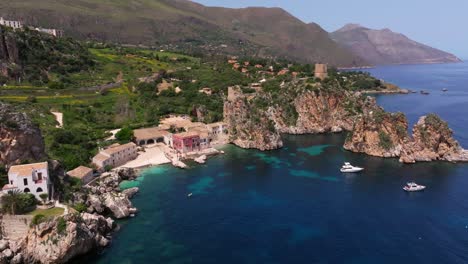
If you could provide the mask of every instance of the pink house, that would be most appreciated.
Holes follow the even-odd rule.
[[[183,132],[185,133],[174,134],[173,137],[173,148],[179,152],[181,153],[185,153],[189,152],[198,151],[200,150],[200,137],[198,133],[190,132]]]

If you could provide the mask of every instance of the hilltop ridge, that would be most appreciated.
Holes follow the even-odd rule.
[[[336,41],[351,50],[354,54],[375,65],[396,64],[420,64],[460,62],[461,60],[454,55],[428,46],[417,42],[400,33],[393,32],[391,29],[386,28],[379,30],[372,29],[356,24],[348,24],[329,35]]]

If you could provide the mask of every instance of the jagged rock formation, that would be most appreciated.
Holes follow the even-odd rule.
[[[122,169],[106,174],[102,175],[101,178],[92,185],[86,187],[88,194],[85,198],[85,202],[88,206],[88,213],[96,212],[100,214],[109,214],[118,219],[128,217],[137,213],[137,209],[134,207],[129,199],[135,195],[138,189],[132,189],[121,192],[120,190],[119,183],[124,180],[132,179],[136,178],[136,172],[131,169]]]
[[[432,114],[430,115],[421,117],[413,129],[413,140],[405,145],[404,150],[400,158],[400,162],[413,163],[417,161],[424,161],[441,160],[455,162],[463,161],[468,163],[468,151],[463,149],[453,137],[453,133],[446,122],[440,119],[438,116]]]
[[[239,87],[229,87],[229,95],[227,100],[224,105],[224,120],[230,128],[230,141],[236,145],[245,148],[255,148],[263,151],[275,149],[282,147],[283,143],[279,133],[275,128],[273,123],[264,111],[259,111],[247,95],[244,95]]]
[[[377,107],[371,110],[365,111],[357,120],[348,135],[345,143],[344,148],[351,151],[365,153],[369,155],[383,157],[399,157],[402,153],[404,142],[407,142],[407,131],[408,123],[404,114],[400,113],[393,114],[387,113],[382,109]]]
[[[65,263],[77,256],[82,255],[98,248],[107,246],[110,241],[110,234],[114,227],[114,223],[112,219],[86,213],[78,214],[69,214],[62,217],[57,217],[32,227],[27,236],[19,243],[19,250],[23,263]]]
[[[26,114],[18,112],[13,106],[0,102],[0,164],[4,164],[8,165],[17,164],[23,161],[30,161],[30,162],[42,160],[46,158],[44,141],[42,137],[40,129],[35,125],[32,122]]]
[[[340,44],[348,48],[356,54],[368,62],[374,65],[391,64],[414,64],[437,63],[441,63],[460,62],[461,60],[452,54],[430,47],[412,40],[401,34],[393,32],[389,29],[376,30],[367,28],[354,24],[349,24],[330,34],[332,38]]]
[[[459,143],[453,138],[453,134],[446,122],[442,121],[438,116],[432,114],[427,116],[421,117],[417,124],[413,127],[413,134],[411,138],[407,132],[408,123],[405,116],[401,113],[393,114],[382,112],[370,112],[366,114],[355,124],[353,129],[348,136],[345,143],[344,148],[351,151],[363,153],[374,156],[383,157],[398,157],[401,163],[414,163],[418,161],[433,161],[437,160],[455,162],[468,162],[468,152],[460,147]]]

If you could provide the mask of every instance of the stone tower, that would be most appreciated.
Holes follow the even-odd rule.
[[[325,64],[316,64],[315,67],[315,72],[314,74],[315,78],[319,78],[319,79],[323,80],[328,77],[328,72],[327,65]]]

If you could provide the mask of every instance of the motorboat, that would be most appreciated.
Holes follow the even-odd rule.
[[[407,183],[406,186],[403,187],[403,191],[404,190],[408,192],[413,192],[422,191],[427,188],[426,187],[426,186],[415,184],[417,183],[411,182],[409,183]]]
[[[190,193],[186,196],[189,197],[190,197],[194,194],[192,193]]]
[[[423,90],[419,92],[424,95],[429,95],[430,93],[426,91]]]
[[[345,162],[341,169],[340,170],[341,172],[346,173],[354,173],[359,172],[364,170],[364,168],[357,167],[353,166],[348,162]]]
[[[449,90],[447,88],[443,88],[442,90],[443,92],[447,92]]]

